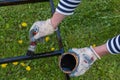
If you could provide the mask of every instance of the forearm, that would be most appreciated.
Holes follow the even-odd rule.
[[[104,45],[98,46],[93,48],[97,54],[101,57],[107,54],[109,54],[109,50],[108,52],[106,44],[102,44]]]
[[[107,43],[100,46],[94,47],[95,52],[101,57],[104,55],[111,53],[112,54],[119,54],[120,52],[120,35],[117,36],[107,41]]]
[[[51,19],[52,26],[53,26],[55,30],[57,27],[62,21],[66,16],[57,12],[55,12]]]
[[[79,5],[80,1],[81,0],[60,0],[60,2],[59,2],[55,12],[51,19],[52,26],[55,28],[59,25],[66,16],[71,15],[74,13],[75,8]]]

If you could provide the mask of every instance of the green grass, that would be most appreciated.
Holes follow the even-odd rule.
[[[76,47],[74,48],[79,48],[89,46],[93,44],[99,45],[105,43],[108,39],[113,37],[119,34],[120,32],[120,0],[102,0],[104,1],[98,0],[93,0],[87,1],[89,0],[84,0],[78,7],[75,11],[74,15],[68,17],[60,24],[60,28],[64,46],[66,52],[71,48]],[[1,43],[0,50],[0,58],[17,56],[21,55],[25,55],[26,52],[29,44],[28,32],[30,28],[33,23],[34,22],[38,20],[45,20],[51,16],[50,12],[50,8],[48,4],[46,3],[37,3],[35,4],[24,5],[14,6],[4,7],[0,7],[0,45]],[[0,67],[0,80],[65,80],[64,75],[60,70],[58,66],[58,57],[50,57],[52,58],[47,58],[34,60],[30,61],[21,61],[24,62],[31,67],[31,71],[26,71],[25,68],[20,65],[20,63],[16,66],[10,63],[8,64],[6,68],[4,68]],[[109,56],[104,56],[102,59],[95,62],[89,71],[88,71],[83,75],[79,77],[73,78],[71,79],[74,80],[119,80],[120,78],[119,73],[120,75],[120,56],[118,55],[107,55]],[[37,52],[41,52],[50,51],[51,46],[52,47],[56,47],[54,48],[58,49],[57,42],[55,36],[55,34],[54,34],[50,36],[51,40],[49,42],[45,43],[40,43],[37,48]],[[27,22],[28,26],[25,28],[21,28],[20,26],[21,22]],[[21,39],[23,40],[23,44],[18,44],[18,40],[19,40]],[[57,6],[57,1],[55,3]]]

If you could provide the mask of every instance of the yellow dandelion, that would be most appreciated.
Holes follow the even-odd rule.
[[[51,50],[52,51],[54,51],[56,49],[52,47]]]
[[[29,67],[28,65],[26,68],[27,71],[30,71],[31,69],[30,65]]]
[[[45,40],[47,43],[50,39],[51,38],[47,36],[46,38],[45,36]]]
[[[12,64],[14,65],[18,65],[18,62],[13,62]]]
[[[3,68],[7,68],[5,67],[9,64],[1,64],[2,69]]]
[[[23,43],[23,40],[18,40],[18,43],[21,44]]]
[[[23,66],[24,68],[25,64],[26,63],[21,62],[21,64],[20,62],[21,66]]]
[[[26,22],[22,22],[21,25],[23,27],[27,27],[27,23]]]
[[[96,47],[96,44],[93,44],[92,47]]]

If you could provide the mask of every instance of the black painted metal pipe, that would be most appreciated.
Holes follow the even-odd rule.
[[[49,2],[49,0],[0,0],[0,7],[3,6],[15,5],[22,4],[30,3],[43,2]]]
[[[60,27],[58,25],[58,29],[56,31],[57,37],[59,48],[59,49],[63,49],[64,50],[62,42],[62,39],[60,33]],[[51,8],[52,12],[51,10],[52,14],[54,14],[55,10],[55,9],[54,5],[53,0],[49,0],[50,2]]]
[[[31,55],[27,56],[29,55],[21,56],[14,57],[8,58],[0,59],[0,64],[7,63],[15,62],[18,61],[29,60],[41,58],[49,57],[54,56],[58,56],[62,54],[64,52],[62,50],[58,50],[58,51],[51,52],[39,53],[38,53]]]

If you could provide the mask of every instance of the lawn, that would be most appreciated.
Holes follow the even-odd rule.
[[[69,48],[77,48],[86,47],[92,45],[100,45],[104,43],[110,38],[114,37],[120,33],[120,0],[83,0],[82,2],[75,11],[74,15],[68,16],[60,25],[60,29],[63,42],[65,51],[67,52]],[[0,47],[0,58],[11,57],[16,56],[25,55],[26,52],[29,44],[29,38],[28,36],[29,30],[32,25],[35,21],[41,20],[45,20],[51,17],[50,11],[51,11],[48,3],[36,3],[34,4],[30,4],[14,6],[4,7],[0,7],[0,42],[1,46]],[[64,75],[60,70],[58,66],[58,57],[52,57],[50,58],[38,59],[30,61],[24,61],[13,63],[5,64],[0,66],[0,80],[65,80]],[[95,62],[89,71],[88,71],[83,75],[78,77],[72,78],[70,79],[73,80],[119,80],[120,78],[120,56],[118,55],[108,55],[103,57],[102,58],[102,59]],[[57,42],[55,36],[55,34],[48,36],[50,39],[48,42],[44,41],[43,43],[39,43],[36,52],[42,52],[51,51],[51,48],[55,48],[56,51],[58,48]],[[27,23],[27,27],[23,27],[21,26],[22,22],[26,22]],[[55,1],[55,6],[57,6],[58,0],[57,1],[53,0]],[[23,41],[20,44],[19,41]]]

